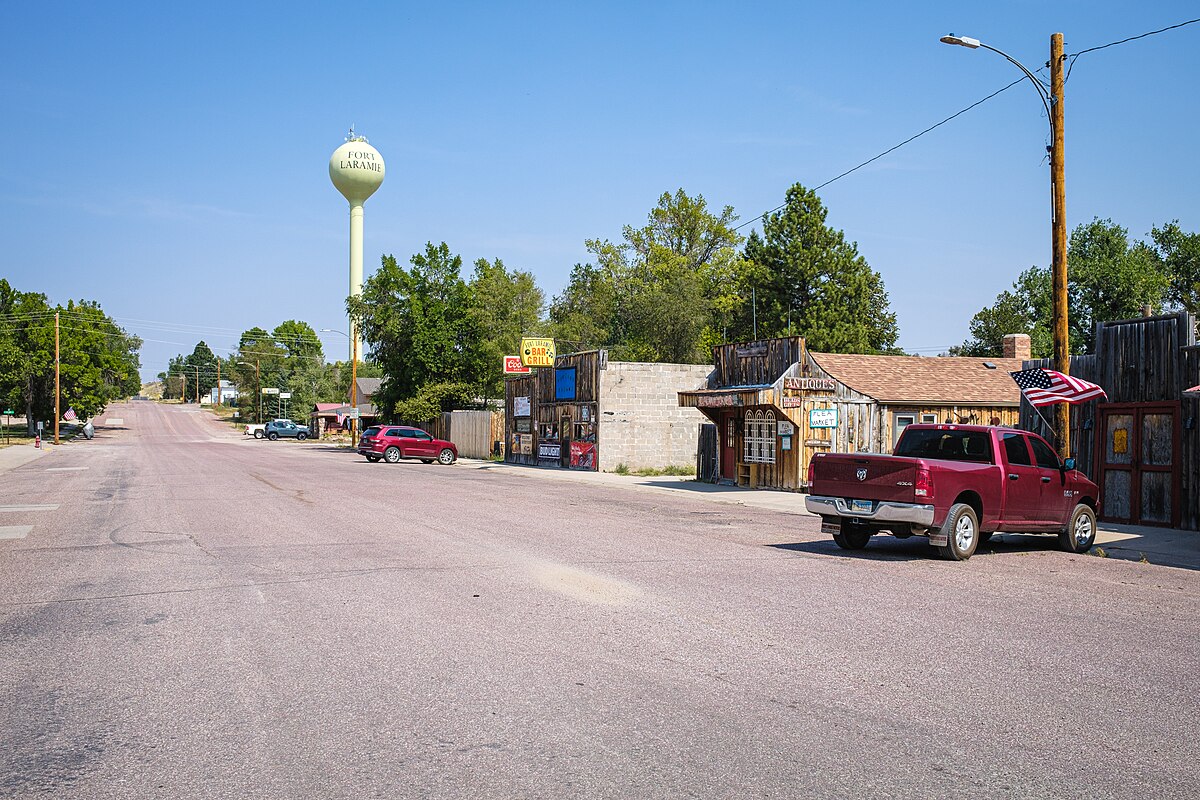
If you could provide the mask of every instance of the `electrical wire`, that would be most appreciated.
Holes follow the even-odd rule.
[[[1084,54],[1098,51],[1145,38],[1196,23],[1200,23],[1200,18],[1195,18],[1156,30],[1129,37],[1102,45],[1084,49],[1068,56],[1069,62],[1064,81],[1068,80],[1076,60]]]
[[[812,189],[815,192],[887,155],[936,129],[982,104],[1022,82],[1027,79],[1023,76],[1007,85],[920,132],[828,180]],[[784,203],[733,228],[733,230],[738,230],[786,207]]]

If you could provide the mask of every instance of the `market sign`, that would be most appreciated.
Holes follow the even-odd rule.
[[[817,428],[838,428],[838,408],[831,408],[811,409],[809,412],[809,425],[810,429]]]
[[[556,353],[554,340],[545,338],[523,338],[521,342],[521,363],[527,367],[553,367]]]
[[[530,396],[517,396],[513,398],[513,413],[514,417],[527,417],[531,416],[531,403]]]
[[[505,375],[516,374],[528,374],[532,372],[531,368],[523,364],[521,356],[503,356],[503,371]]]
[[[829,392],[836,392],[837,385],[835,380],[830,378],[798,377],[784,377],[784,388],[792,390]]]

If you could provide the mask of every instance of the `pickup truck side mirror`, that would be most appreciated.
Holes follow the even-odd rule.
[[[1066,458],[1063,463],[1063,469],[1067,471],[1075,470],[1077,462],[1075,458]]]

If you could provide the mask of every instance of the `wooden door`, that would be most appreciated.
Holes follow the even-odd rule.
[[[1100,465],[1099,483],[1101,492],[1102,518],[1109,521],[1137,524],[1172,526],[1177,524],[1179,517],[1176,461],[1178,457],[1177,404],[1136,404],[1101,405],[1098,452]]]
[[[736,412],[725,412],[722,417],[721,434],[720,469],[722,478],[731,481],[736,481],[736,464],[738,460],[737,435],[737,429],[738,421]]]

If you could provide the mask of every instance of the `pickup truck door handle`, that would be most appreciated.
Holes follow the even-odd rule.
[[[1019,478],[1019,474],[1009,473],[1007,477],[1011,480],[1018,480]]]
[[[1041,478],[1041,482],[1045,483],[1049,483],[1052,479],[1049,477],[1044,476],[1042,477]]]

